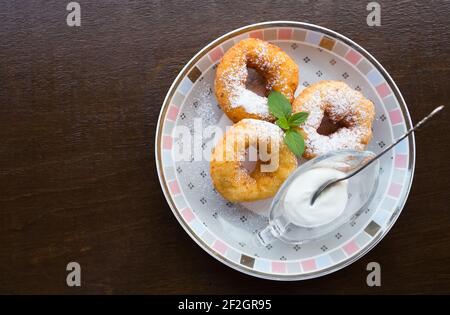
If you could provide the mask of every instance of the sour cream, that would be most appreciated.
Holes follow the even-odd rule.
[[[331,168],[316,168],[308,171],[294,179],[288,188],[283,203],[285,216],[289,221],[298,226],[309,227],[315,227],[329,223],[341,215],[345,208],[347,203],[348,195],[347,191],[348,187],[348,181],[343,181],[339,182],[322,192],[316,200],[313,205],[310,205],[311,198],[317,189],[328,180],[340,178],[346,175],[342,172]]]

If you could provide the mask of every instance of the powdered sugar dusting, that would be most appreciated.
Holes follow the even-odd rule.
[[[198,116],[202,118],[203,122],[208,125],[216,123],[215,113],[213,109],[214,104],[215,100],[213,96],[213,91],[211,85],[203,82],[199,86],[200,92],[198,96],[193,98],[193,105]]]
[[[283,132],[281,128],[276,125],[266,121],[254,119],[243,119],[238,123],[240,130],[237,134],[238,142],[241,143],[246,143],[246,138],[249,142],[249,153],[250,151],[250,147],[254,146],[254,153],[257,153],[258,159],[265,161],[272,161],[268,164],[260,166],[262,172],[274,172],[278,168],[279,162],[279,149],[283,139]],[[246,157],[245,151],[241,151],[238,153],[240,161],[245,161]],[[256,161],[256,156],[253,156],[252,161]],[[247,176],[246,172],[244,172]]]
[[[283,132],[281,128],[274,124],[262,120],[252,119],[244,119],[240,121],[247,126],[252,126],[247,130],[254,132],[256,137],[259,139],[269,139],[269,138],[273,141],[281,142],[283,139]]]
[[[246,112],[254,114],[258,114],[264,117],[269,116],[270,112],[269,113],[268,101],[267,97],[260,96],[244,87],[240,86],[235,89],[234,88],[235,94],[230,98],[231,102],[231,106],[234,108],[242,106]]]
[[[225,87],[230,97],[230,106],[233,108],[242,107],[246,112],[266,117],[270,116],[267,97],[261,96],[249,90],[245,87],[245,83],[248,76],[247,63],[248,61],[245,53],[240,61],[229,66],[222,79],[225,85]],[[275,82],[283,84],[287,83],[281,81],[276,70],[279,68],[283,61],[279,54],[272,56],[269,55],[269,44],[265,42],[261,42],[252,53],[251,65],[263,72],[267,71],[270,69],[275,75],[268,79],[266,89],[271,90]],[[285,77],[283,81],[287,81]]]
[[[347,86],[340,86],[336,87],[327,85],[325,88],[318,89],[311,94],[306,102],[302,104],[302,111],[310,112],[308,118],[302,127],[307,134],[306,145],[306,151],[310,154],[321,155],[333,150],[344,149],[350,149],[363,150],[365,145],[361,142],[361,138],[365,136],[367,132],[366,130],[367,126],[362,126],[357,122],[364,118],[367,114],[364,108],[357,106],[363,97],[362,94],[354,90]],[[337,121],[344,120],[350,124],[350,127],[342,127],[335,132],[329,135],[322,135],[317,132],[326,111],[331,120]]]

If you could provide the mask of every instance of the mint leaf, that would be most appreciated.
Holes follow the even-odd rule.
[[[288,120],[289,126],[294,127],[298,126],[306,121],[307,118],[309,114],[308,112],[299,112],[291,115]]]
[[[277,91],[273,91],[269,94],[268,99],[268,106],[271,113],[272,114],[277,118],[283,118],[281,117],[287,118],[292,112],[292,108],[290,103],[288,99],[281,93]]]
[[[277,125],[281,128],[285,130],[289,129],[290,127],[288,120],[284,117],[280,117],[282,118],[279,118],[276,122]]]
[[[281,93],[273,90],[268,97],[268,106],[271,113],[273,115],[277,118],[276,124],[285,131],[284,141],[288,147],[295,155],[299,157],[303,154],[305,147],[303,136],[294,129],[294,127],[298,126],[306,120],[309,113],[303,112],[296,113],[292,115],[292,108],[288,99]]]
[[[290,150],[298,157],[299,157],[303,154],[305,147],[305,145],[303,137],[296,131],[292,129],[288,130],[287,130],[285,134],[284,141]]]

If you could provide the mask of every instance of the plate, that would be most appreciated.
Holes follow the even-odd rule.
[[[199,51],[187,64],[175,79],[163,103],[157,126],[155,154],[158,173],[162,189],[169,205],[180,224],[198,245],[219,261],[241,272],[262,278],[277,280],[298,280],[318,277],[338,270],[350,264],[365,254],[383,238],[396,221],[405,203],[412,183],[415,161],[415,145],[413,135],[404,140],[392,151],[382,157],[380,183],[373,200],[363,212],[352,220],[319,240],[302,245],[291,245],[278,241],[266,247],[259,246],[255,240],[255,232],[267,224],[267,211],[268,200],[251,203],[234,204],[224,199],[214,190],[209,173],[209,159],[211,150],[217,138],[217,126],[222,130],[232,124],[219,107],[214,95],[214,82],[215,70],[224,52],[241,40],[248,37],[258,38],[277,44],[299,64],[300,78],[296,96],[303,89],[313,83],[322,80],[341,80],[362,93],[375,104],[376,114],[373,126],[373,138],[367,150],[378,152],[411,127],[411,120],[404,100],[394,81],[376,59],[360,46],[341,34],[319,26],[300,22],[276,21],[256,24],[237,29],[218,38]]]

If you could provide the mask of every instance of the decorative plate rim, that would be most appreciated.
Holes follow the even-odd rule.
[[[383,231],[375,237],[367,246],[363,248],[356,254],[341,262],[324,269],[309,273],[294,275],[286,275],[271,273],[266,273],[248,269],[220,255],[201,239],[196,234],[183,220],[174,203],[170,194],[164,175],[163,171],[161,146],[163,119],[169,107],[172,98],[182,80],[188,73],[192,66],[203,56],[221,43],[233,37],[254,30],[270,27],[286,27],[301,28],[320,32],[338,39],[357,51],[367,58],[386,80],[398,102],[405,120],[405,124],[408,129],[412,126],[411,118],[407,106],[401,93],[391,76],[378,61],[378,60],[362,47],[347,37],[327,28],[310,23],[291,21],[268,21],[248,25],[235,29],[223,35],[212,41],[195,54],[185,65],[175,78],[168,91],[164,99],[157,122],[155,138],[155,160],[159,181],[166,200],[174,215],[180,224],[190,237],[206,252],[219,261],[232,268],[245,274],[269,280],[290,281],[306,280],[326,275],[342,269],[356,261],[365,255],[383,239],[394,225],[401,213],[409,196],[414,176],[416,156],[415,143],[415,138],[413,132],[408,138],[410,143],[409,148],[409,169],[411,173],[404,196],[398,207],[398,211],[394,213]]]

